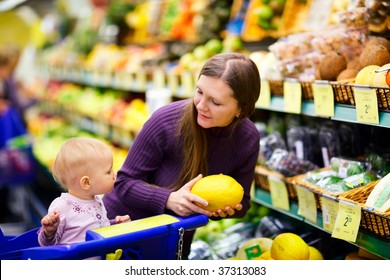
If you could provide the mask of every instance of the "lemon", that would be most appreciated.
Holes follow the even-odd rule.
[[[209,211],[216,211],[219,209],[224,209],[227,205],[234,209],[236,204],[241,203],[244,193],[243,187],[233,178],[231,176],[220,174],[216,175],[212,175],[206,176],[201,179],[194,184],[191,190],[191,193],[195,194],[209,202],[207,203],[209,205],[205,206],[198,204],[197,205]]]

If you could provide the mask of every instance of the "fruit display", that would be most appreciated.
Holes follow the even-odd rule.
[[[216,211],[219,209],[225,209],[226,206],[229,206],[234,209],[237,204],[241,203],[244,193],[243,187],[233,178],[231,176],[220,174],[215,175],[210,175],[202,178],[194,184],[191,189],[191,193],[195,194],[204,199],[208,201],[208,206],[201,205],[197,205],[209,211]]]
[[[337,259],[344,258],[357,249],[349,244],[343,243],[339,240],[332,238],[324,233],[314,231],[300,222],[284,216],[282,216],[264,206],[252,203],[257,213],[249,213],[242,219],[232,219],[226,218],[221,220],[215,221],[210,220],[206,226],[196,229],[195,234],[195,238],[191,246],[190,260],[248,260],[252,261],[261,260],[316,260]],[[253,216],[253,222],[249,219],[248,215]]]
[[[59,83],[54,81],[49,83],[45,91],[40,98],[43,101],[47,101],[62,106],[56,111],[66,110],[81,117],[88,117],[103,123],[119,127],[131,133],[137,134],[145,123],[149,116],[149,110],[145,100],[138,98],[126,99],[126,93],[112,90],[102,90],[95,87],[84,87],[71,83]]]

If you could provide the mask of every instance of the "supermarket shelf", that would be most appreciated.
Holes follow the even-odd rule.
[[[337,121],[341,121],[354,123],[358,123],[356,116],[356,110],[354,106],[342,105],[336,104],[334,108],[334,117],[326,117],[318,116],[315,111],[314,101],[302,101],[301,114],[303,115],[315,117],[326,118]],[[284,105],[284,98],[280,96],[272,96],[271,99],[270,107],[264,108],[266,107],[256,107],[259,109],[263,109],[280,112],[285,112]],[[384,127],[390,127],[390,112],[384,111],[379,111],[379,124],[375,125],[376,124],[366,124],[368,125],[372,125]]]
[[[322,215],[317,215],[317,220],[315,224],[307,220],[303,217],[298,214],[298,203],[290,200],[290,207],[289,211],[284,210],[276,207],[272,205],[270,193],[264,190],[255,187],[255,194],[253,198],[252,198],[254,202],[261,204],[269,208],[304,222],[322,230],[325,231],[322,227]],[[386,259],[390,259],[390,242],[383,241],[377,238],[372,235],[359,231],[356,242],[351,244],[353,244]]]

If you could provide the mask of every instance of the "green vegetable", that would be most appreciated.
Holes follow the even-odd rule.
[[[357,162],[351,162],[348,164],[347,171],[347,176],[352,176],[358,174],[363,173],[365,170],[364,166],[361,163]]]

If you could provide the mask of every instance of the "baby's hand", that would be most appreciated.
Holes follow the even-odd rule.
[[[129,215],[125,215],[123,216],[116,216],[115,218],[115,222],[116,224],[125,222],[130,221],[130,217]]]
[[[53,211],[42,218],[41,223],[46,237],[52,237],[55,233],[60,223],[60,213],[56,210]]]

